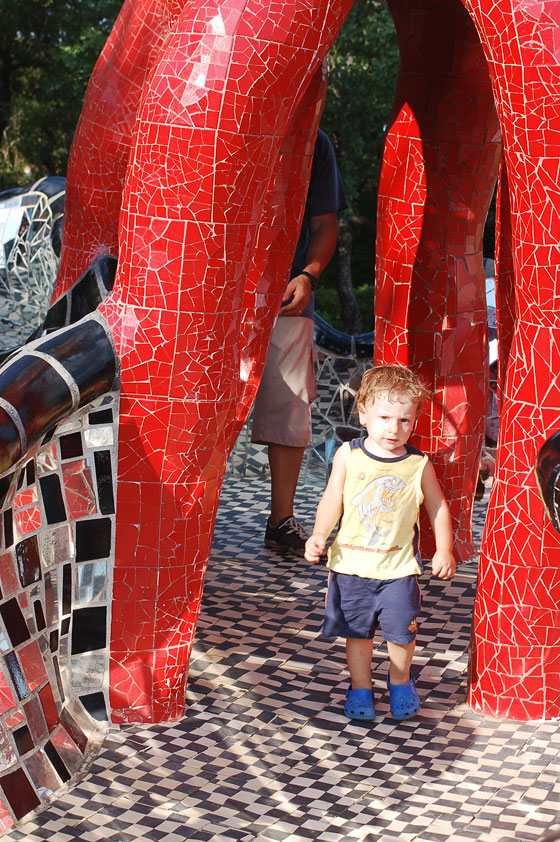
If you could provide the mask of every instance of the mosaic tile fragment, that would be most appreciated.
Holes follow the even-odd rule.
[[[47,522],[49,524],[57,523],[65,521],[67,517],[62,493],[60,477],[54,473],[40,478],[40,484]]]
[[[41,579],[41,566],[40,562],[38,541],[36,536],[32,536],[16,544],[15,549],[15,554],[21,586],[25,588]]]
[[[0,775],[0,786],[3,791],[7,801],[17,819],[20,819],[40,805],[40,801],[36,793],[22,769],[16,769],[15,771]]]

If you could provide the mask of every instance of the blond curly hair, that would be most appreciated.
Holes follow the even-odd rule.
[[[408,401],[417,404],[419,412],[424,401],[430,397],[430,392],[418,376],[406,367],[398,365],[381,365],[367,370],[362,376],[361,383],[356,395],[356,404],[359,409],[364,408],[369,404],[374,403],[377,396],[381,394],[386,395],[390,401]]]

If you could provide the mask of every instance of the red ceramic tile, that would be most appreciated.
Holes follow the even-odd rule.
[[[16,704],[14,697],[3,672],[0,670],[0,714],[6,713],[14,708]]]
[[[46,684],[39,692],[39,697],[49,732],[53,732],[59,721],[59,715],[56,703],[50,685]]]
[[[74,461],[62,463],[62,474],[67,513],[70,519],[78,519],[85,516],[98,514],[92,472],[83,458]]]
[[[18,592],[21,587],[16,571],[13,558],[11,552],[5,552],[0,557],[0,580],[2,593],[5,598]]]
[[[23,509],[14,513],[14,523],[16,532],[19,537],[29,534],[36,531],[41,527],[42,523],[40,508],[37,506],[31,506],[26,509]]]
[[[11,730],[25,723],[25,717],[22,711],[17,710],[5,717],[4,723],[7,728]]]
[[[36,487],[32,487],[16,494],[14,500],[14,509],[22,508],[29,505],[37,502],[37,491]]]
[[[47,681],[47,676],[41,651],[37,643],[32,642],[18,649],[18,654],[23,672],[30,690],[32,691]]]
[[[153,670],[154,655],[153,651],[126,651],[119,653],[115,651],[110,663],[110,691],[109,695],[112,712],[112,721],[116,724],[121,724],[151,721]]]
[[[3,799],[0,799],[0,833],[8,830],[14,826],[14,821],[8,809],[6,804]]]

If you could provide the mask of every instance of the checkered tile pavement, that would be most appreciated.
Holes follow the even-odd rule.
[[[379,641],[374,655],[377,718],[373,724],[348,721],[341,712],[347,684],[343,642],[329,643],[319,640],[326,570],[265,549],[262,544],[269,488],[266,478],[227,478],[223,494],[190,673],[185,717],[181,722],[110,733],[82,780],[37,817],[5,835],[4,840],[79,842],[151,840],[158,842],[309,842],[414,842],[536,842],[560,820],[560,730],[557,723],[524,723],[496,720],[473,713],[465,704],[467,651],[477,566],[465,564],[450,583],[423,576],[423,615],[415,660],[422,710],[415,719],[398,724],[389,717],[385,681],[386,649]],[[310,525],[320,490],[308,471],[307,484],[298,489],[297,513]],[[477,507],[476,526],[480,533],[485,511],[484,501]]]

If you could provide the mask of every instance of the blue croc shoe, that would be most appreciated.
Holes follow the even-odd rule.
[[[375,717],[375,711],[372,691],[365,689],[360,689],[352,690],[350,686],[347,692],[344,713],[348,718],[362,720],[373,720]]]
[[[390,710],[392,718],[398,720],[404,720],[413,717],[420,709],[420,700],[415,687],[415,680],[412,671],[410,671],[410,680],[404,684],[390,685],[389,672],[387,675],[387,686],[389,690],[390,700]]]

